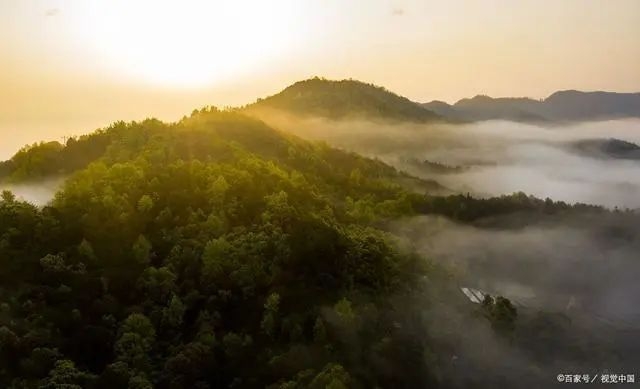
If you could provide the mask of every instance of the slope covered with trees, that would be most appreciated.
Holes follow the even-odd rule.
[[[303,115],[326,117],[331,119],[360,118],[394,121],[425,122],[440,120],[439,116],[418,104],[378,86],[353,80],[332,81],[316,77],[308,80],[297,82],[275,95],[260,100],[244,109],[250,110],[263,109],[275,109]]]
[[[0,386],[18,388],[144,388],[283,387],[341,388],[423,384],[433,379],[427,371],[386,372],[376,368],[396,350],[403,350],[409,340],[399,336],[387,296],[400,294],[418,284],[430,264],[396,247],[389,235],[374,227],[377,221],[412,212],[411,195],[392,181],[400,174],[385,164],[281,134],[241,114],[205,109],[171,126],[154,120],[128,124],[121,123],[63,146],[40,145],[22,151],[11,161],[13,178],[35,177],[78,169],[48,207],[38,208],[16,200],[10,192],[4,192],[0,201],[0,290],[2,301],[0,320]],[[68,159],[79,145],[98,151],[82,160]],[[406,354],[405,363],[419,364],[424,349],[416,339],[417,354]],[[49,163],[39,161],[56,161],[56,167],[47,172]]]

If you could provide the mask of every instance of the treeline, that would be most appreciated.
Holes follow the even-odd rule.
[[[104,154],[107,147],[114,139],[116,134],[125,130],[127,125],[122,122],[113,125],[107,129],[97,131],[91,134],[78,137],[70,137],[65,144],[56,141],[36,143],[25,147],[20,150],[9,160],[0,162],[0,181],[22,181],[35,180],[47,177],[66,175],[85,167],[91,162],[97,159]]]
[[[470,222],[485,218],[517,213],[522,213],[530,217],[561,214],[609,213],[613,211],[600,206],[581,203],[572,204],[561,201],[554,201],[548,198],[543,200],[521,192],[489,198],[476,198],[469,195],[462,194],[446,196],[434,196],[426,195],[413,202],[414,209],[420,214],[439,214],[459,221]],[[620,212],[635,213],[631,209],[620,210],[616,208],[614,212]]]

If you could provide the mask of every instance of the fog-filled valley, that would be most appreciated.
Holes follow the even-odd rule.
[[[257,116],[276,127],[309,139],[326,141],[330,145],[379,159],[409,173],[425,179],[436,181],[445,187],[442,192],[468,193],[483,197],[497,196],[521,191],[534,196],[572,203],[577,202],[600,205],[611,208],[640,208],[640,119],[628,119],[588,122],[549,126],[503,121],[488,121],[466,124],[394,124],[358,120],[338,121],[321,118],[303,118],[285,113],[271,112]],[[35,185],[22,184],[14,187],[4,186],[26,200],[42,205],[50,199],[62,180],[58,179]]]
[[[380,159],[412,174],[437,181],[453,192],[469,192],[477,196],[489,197],[521,191],[534,196],[572,203],[578,202],[601,205],[611,208],[640,208],[640,119],[630,119],[571,123],[545,126],[507,121],[486,121],[455,125],[438,123],[422,124],[390,123],[355,120],[340,121],[296,116],[276,111],[268,111],[255,114],[276,127],[307,137],[326,141],[330,144]],[[630,142],[627,146],[616,141]]]
[[[640,120],[630,119],[540,125],[496,120],[471,123],[405,123],[364,120],[329,120],[324,118],[294,115],[273,110],[254,111],[254,114],[276,127],[381,160],[411,174],[441,184],[435,195],[460,194],[477,198],[491,198],[519,192],[542,199],[597,205],[615,212],[589,211],[569,215],[535,214],[523,211],[472,218],[456,217],[456,211],[440,216],[420,216],[392,221],[390,229],[426,257],[447,265],[455,273],[458,286],[469,299],[481,304],[483,294],[506,297],[517,307],[521,322],[518,337],[528,338],[527,325],[550,326],[547,330],[559,332],[537,345],[545,349],[545,362],[538,365],[549,378],[559,371],[591,371],[604,368],[630,371],[638,364],[640,313],[637,303],[639,277],[640,223]],[[554,382],[529,376],[535,346],[526,342],[506,345],[481,327],[459,329],[451,337],[473,338],[478,344],[459,352],[472,360],[454,374],[465,376],[464,370],[478,368],[504,373],[510,388],[520,378],[529,385],[554,386]],[[563,347],[593,349],[593,355],[563,354]],[[429,311],[431,316],[449,320],[450,311]],[[477,351],[477,347],[489,350],[490,357]],[[612,360],[602,356],[608,353],[616,356]],[[507,367],[506,360],[517,362]],[[457,343],[449,337],[444,342]]]
[[[471,225],[458,223],[446,218],[428,216],[394,222],[394,226],[401,235],[408,236],[421,252],[428,256],[450,264],[459,272],[461,285],[507,297],[520,306],[564,313],[568,315],[590,316],[617,329],[640,330],[640,310],[635,302],[639,287],[635,281],[640,274],[637,258],[639,244],[637,233],[640,226],[636,217],[628,215],[622,217],[598,216],[549,217],[533,223],[519,221],[519,227],[512,221],[524,215],[511,215],[477,222]]]
[[[277,388],[552,387],[559,373],[630,372],[640,361],[640,310],[637,306],[640,238],[640,119],[538,124],[504,121],[456,122],[439,117],[407,99],[366,83],[314,79],[295,84],[280,94],[236,109],[201,108],[171,124],[152,119],[136,122],[117,122],[87,135],[26,146],[0,165],[0,298],[0,329],[2,372],[0,384],[9,387],[51,387],[62,382],[90,388],[208,388],[219,387]]]
[[[518,318],[509,343],[473,320],[462,318],[463,325],[455,330],[440,328],[433,332],[444,337],[442,342],[459,345],[455,355],[461,366],[453,376],[469,378],[463,386],[471,384],[480,375],[475,368],[505,378],[501,383],[509,387],[555,387],[551,377],[558,372],[633,371],[638,364],[640,320],[637,298],[639,292],[637,280],[640,275],[638,260],[640,221],[637,214],[615,215],[546,215],[538,219],[527,213],[516,213],[510,215],[479,219],[472,223],[463,223],[439,216],[422,216],[394,221],[392,229],[409,240],[422,255],[448,264],[456,274],[456,281],[468,298],[481,306],[484,293],[507,297],[516,308]],[[429,310],[428,315],[441,323],[455,323],[448,309]],[[451,299],[460,291],[451,290]],[[532,374],[533,365],[539,374]],[[467,377],[470,371],[474,378]]]

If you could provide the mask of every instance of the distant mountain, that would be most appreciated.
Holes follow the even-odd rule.
[[[581,121],[634,117],[640,117],[640,93],[588,92],[570,90],[556,92],[543,100],[536,100],[528,98],[494,98],[481,95],[461,100],[452,105],[439,101],[433,101],[421,105],[429,110],[449,119],[472,121],[500,119],[527,122]]]
[[[581,154],[595,158],[607,158],[633,160],[640,160],[640,146],[634,143],[614,138],[608,139],[594,139],[582,140],[571,143],[571,148],[572,150]]]
[[[450,165],[438,162],[427,160],[422,160],[415,158],[408,158],[404,160],[406,163],[419,169],[424,172],[436,174],[454,174],[461,173],[466,171],[470,168],[467,166]]]
[[[540,102],[527,98],[499,98],[495,99],[487,96],[477,96],[470,99],[463,99],[459,101],[454,105],[453,109],[458,112],[462,113],[461,119],[468,120],[484,120],[485,118],[496,119],[504,119],[522,121],[544,121],[545,117],[538,112],[537,107]]]
[[[584,120],[606,118],[640,117],[640,93],[585,92],[571,90],[557,92],[548,97],[544,102],[545,108],[548,116],[571,120]]]
[[[443,117],[450,118],[454,118],[458,119],[460,117],[459,113],[453,106],[446,103],[446,102],[435,100],[434,101],[427,103],[422,104],[422,106],[431,111]]]
[[[275,109],[287,111],[303,115],[311,115],[337,119],[366,117],[372,119],[418,122],[427,122],[441,119],[439,115],[434,113],[417,103],[377,86],[353,80],[332,81],[316,77],[312,79],[297,82],[275,95],[260,100],[244,108],[249,111],[257,109]]]

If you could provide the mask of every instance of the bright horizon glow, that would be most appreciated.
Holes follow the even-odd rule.
[[[72,35],[83,39],[85,45],[105,67],[135,81],[143,80],[160,86],[193,87],[199,88],[252,71],[257,66],[262,66],[292,48],[295,37],[300,33],[293,2],[282,3],[236,1],[230,2],[194,1],[180,2],[144,0],[140,1],[89,1],[76,11],[71,21]],[[256,12],[245,12],[249,6]]]
[[[535,0],[91,0],[0,0],[0,151],[6,155],[26,143],[89,132],[118,120],[139,120],[150,116],[171,121],[207,104],[221,107],[243,105],[278,92],[294,82],[316,76],[337,79],[351,78],[379,85],[418,102],[440,100],[453,103],[459,99],[478,95],[544,98],[557,90],[640,92],[640,0],[566,0],[551,2]]]

